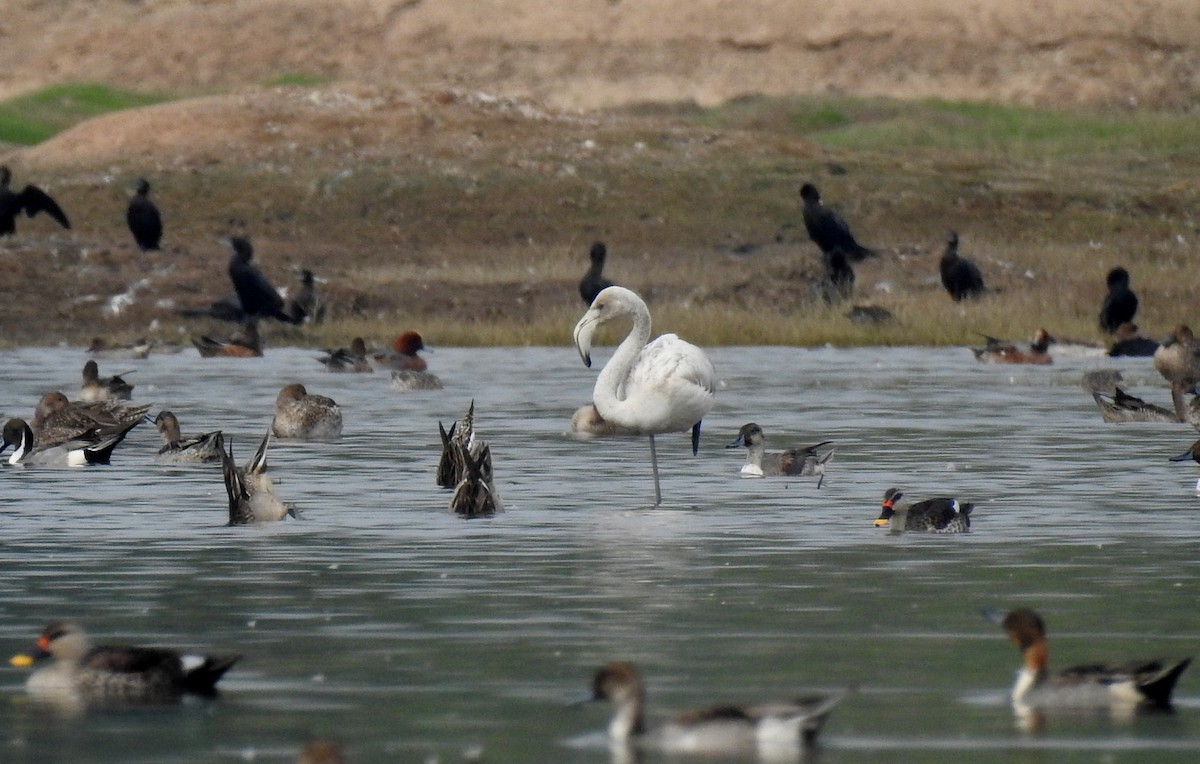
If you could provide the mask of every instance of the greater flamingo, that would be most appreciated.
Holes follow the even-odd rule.
[[[593,393],[594,405],[602,418],[623,428],[648,435],[655,486],[655,506],[662,504],[654,435],[691,429],[693,454],[697,454],[701,421],[714,405],[715,371],[708,357],[701,349],[670,334],[665,334],[648,343],[651,329],[650,313],[644,301],[633,290],[613,285],[602,290],[573,330],[574,342],[586,366],[591,367],[590,353],[593,335],[600,325],[624,316],[632,317],[633,326],[598,376]]]

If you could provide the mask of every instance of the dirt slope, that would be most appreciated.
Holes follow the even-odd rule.
[[[201,88],[259,82],[287,71],[408,86],[452,85],[533,98],[553,106],[587,108],[648,100],[692,100],[709,104],[747,93],[831,92],[997,100],[1036,104],[1074,103],[1188,108],[1200,99],[1200,5],[1192,0],[1016,0],[999,4],[985,0],[637,0],[154,0],[10,0],[0,28],[0,96],[56,81],[87,79],[145,88]]]

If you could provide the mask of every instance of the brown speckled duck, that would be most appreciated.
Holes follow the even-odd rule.
[[[221,444],[221,431],[212,431],[195,437],[183,439],[177,417],[170,410],[162,410],[153,420],[163,440],[164,444],[156,454],[156,460],[166,463],[190,463],[220,461],[223,448]]]
[[[339,405],[329,397],[308,393],[303,384],[291,383],[282,388],[276,398],[272,432],[278,438],[323,441],[336,441],[342,436],[343,418]]]

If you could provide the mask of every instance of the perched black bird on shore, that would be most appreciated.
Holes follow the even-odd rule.
[[[1138,308],[1138,299],[1135,293],[1129,288],[1130,276],[1127,270],[1122,267],[1116,267],[1109,271],[1106,278],[1108,292],[1103,302],[1099,317],[1099,324],[1103,331],[1110,334],[1114,333],[1121,324],[1132,322]]]
[[[805,183],[799,191],[804,202],[803,221],[810,238],[819,248],[826,255],[839,248],[846,258],[855,263],[875,254],[872,250],[861,245],[856,241],[847,224],[835,211],[822,205],[819,190],[812,183]]]
[[[979,269],[971,261],[961,257],[958,253],[958,235],[954,230],[946,233],[946,246],[940,261],[940,272],[943,285],[955,302],[980,296],[985,290],[983,279]]]
[[[15,222],[18,215],[23,212],[30,218],[41,212],[45,212],[67,230],[71,227],[68,218],[57,202],[41,189],[32,185],[26,185],[19,193],[10,189],[11,171],[7,166],[0,166],[0,235],[10,235],[15,233]]]
[[[146,179],[138,179],[135,196],[129,202],[126,213],[126,222],[139,248],[143,251],[158,250],[163,231],[161,215],[155,204],[149,199],[150,185]]]
[[[837,304],[851,297],[853,293],[855,278],[855,273],[840,249],[836,249],[823,256],[823,261],[825,268],[825,274],[813,284],[812,290],[828,305]]]
[[[248,317],[270,317],[288,323],[300,323],[286,312],[283,299],[279,293],[251,261],[253,250],[249,239],[244,237],[233,237],[230,241],[233,252],[228,265],[228,272],[244,313]]]
[[[297,324],[307,322],[318,323],[322,322],[325,314],[325,306],[316,292],[315,287],[316,278],[313,272],[303,268],[300,272],[301,282],[301,288],[295,297],[288,301],[287,313],[291,316],[292,321]]]
[[[615,285],[611,281],[603,277],[602,273],[607,253],[606,244],[597,240],[592,246],[590,252],[591,266],[580,282],[579,289],[581,297],[585,303],[590,306],[597,294],[605,288]]]

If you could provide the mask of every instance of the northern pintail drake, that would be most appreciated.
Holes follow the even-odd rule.
[[[1118,326],[1114,335],[1114,340],[1107,350],[1107,355],[1114,357],[1152,357],[1160,346],[1158,342],[1141,335],[1138,326],[1133,323],[1126,322]]]
[[[894,532],[909,531],[926,532],[943,534],[968,532],[970,528],[970,516],[974,505],[970,503],[960,503],[957,499],[943,497],[928,499],[913,503],[899,503],[903,495],[898,488],[890,488],[885,492],[881,507],[881,514],[874,522],[875,527],[888,527]]]
[[[128,401],[132,396],[133,385],[127,382],[119,375],[101,378],[99,374],[98,363],[94,360],[88,360],[82,370],[82,385],[80,390],[79,399],[85,402],[91,402],[104,400]]]
[[[1125,392],[1121,387],[1115,387],[1111,396],[1094,390],[1092,395],[1099,409],[1103,420],[1110,423],[1133,422],[1158,422],[1173,423],[1179,421],[1173,411],[1151,403]]]
[[[840,250],[850,261],[857,262],[875,254],[872,250],[859,244],[851,232],[848,225],[836,211],[823,205],[820,193],[816,186],[810,183],[804,183],[799,191],[803,202],[803,221],[809,236],[825,256],[835,250]]]
[[[97,336],[92,339],[86,352],[94,358],[117,360],[143,359],[149,356],[155,342],[143,339],[139,339],[134,342],[125,344],[114,344],[109,342],[102,337]]]
[[[1099,326],[1104,332],[1112,334],[1123,324],[1132,322],[1137,310],[1139,302],[1137,297],[1130,287],[1130,275],[1124,267],[1115,267],[1109,271],[1106,277],[1107,293],[1103,301],[1099,315]]]
[[[391,351],[374,353],[372,357],[375,363],[382,368],[397,370],[426,371],[427,367],[426,361],[417,353],[426,348],[422,336],[416,331],[406,331],[393,340]]]
[[[641,434],[634,430],[628,429],[603,419],[592,402],[576,410],[572,416],[570,423],[570,433],[582,438],[612,436],[633,435]]]
[[[327,371],[342,373],[356,373],[375,372],[367,357],[367,349],[363,337],[355,337],[351,342],[349,348],[328,349],[324,350],[326,355],[316,359],[324,365]]]
[[[210,697],[217,695],[216,684],[242,656],[236,654],[214,655],[180,652],[169,648],[116,645],[93,645],[78,623],[58,621],[48,625],[36,641],[36,656],[17,655],[9,662],[22,667],[49,660],[49,664],[36,669],[26,680],[26,690],[33,697],[68,709],[172,703],[189,694]]]
[[[797,757],[806,746],[812,745],[829,715],[844,697],[845,693],[800,697],[792,700],[752,705],[721,705],[687,711],[676,715],[658,727],[648,727],[645,720],[646,691],[639,671],[632,663],[617,661],[603,666],[594,673],[588,701],[608,700],[616,707],[608,728],[609,745],[672,754],[739,756],[758,756],[768,759]]]
[[[598,328],[614,319],[632,318],[632,327],[597,377],[593,390],[593,403],[605,420],[649,436],[656,506],[662,503],[654,435],[690,430],[693,456],[698,452],[701,422],[715,403],[716,372],[706,352],[672,334],[664,334],[650,342],[651,318],[647,304],[633,291],[619,286],[603,289],[574,327],[573,340],[584,364],[590,368],[592,340]]]
[[[127,424],[104,427],[98,426],[60,443],[36,446],[33,431],[24,419],[14,418],[7,421],[3,428],[3,441],[0,445],[1,454],[11,445],[15,449],[7,461],[13,465],[77,466],[95,464],[108,464],[113,451],[124,439],[128,432],[140,423],[140,419]]]
[[[0,166],[0,236],[15,234],[15,222],[18,215],[22,213],[31,218],[43,211],[65,229],[70,229],[70,223],[66,215],[57,202],[42,189],[31,184],[27,185],[20,191],[12,191],[11,186],[11,172],[8,166]]]
[[[60,391],[53,391],[43,395],[36,406],[30,425],[35,434],[35,448],[58,444],[80,437],[96,428],[111,428],[141,421],[151,405],[126,406],[117,401],[105,400],[90,403],[72,402]]]
[[[590,305],[600,291],[615,284],[603,276],[603,270],[607,254],[607,247],[602,241],[597,241],[592,244],[589,255],[591,264],[588,270],[582,278],[579,284],[579,293],[585,304]]]
[[[233,457],[232,441],[225,452],[224,436],[219,438],[223,477],[227,491],[229,510],[229,525],[242,525],[281,520],[288,516],[296,517],[295,507],[281,501],[275,493],[273,481],[266,473],[267,465],[266,457],[271,433],[269,428],[255,453],[244,467],[237,467]]]
[[[182,437],[179,423],[176,416],[170,410],[161,410],[153,420],[164,442],[156,456],[157,461],[168,463],[194,463],[220,460],[223,449],[221,431],[214,431],[186,439]]]
[[[308,393],[304,385],[296,382],[283,387],[277,395],[272,431],[276,437],[287,439],[334,441],[341,437],[343,425],[342,411],[334,400],[326,396]]]
[[[193,337],[192,341],[202,357],[261,357],[263,353],[263,345],[256,321],[251,320],[244,325],[243,329],[236,333],[226,340],[216,339],[207,336]]]
[[[741,427],[735,440],[728,444],[727,448],[745,447],[747,451],[747,459],[740,471],[741,476],[745,478],[772,476],[806,476],[819,475],[818,488],[821,487],[827,464],[832,458],[836,450],[832,448],[822,454],[816,450],[833,442],[824,441],[808,447],[777,452],[766,452],[765,436],[761,427],[755,423],[748,423]]]
[[[1183,399],[1184,392],[1200,383],[1200,341],[1196,340],[1189,326],[1181,324],[1176,326],[1153,355],[1154,368],[1171,384],[1172,398],[1178,421],[1184,421],[1186,417]]]
[[[946,244],[939,263],[941,281],[945,289],[955,302],[978,297],[985,293],[985,288],[983,278],[977,266],[971,261],[958,254],[959,236],[952,230],[946,233]]]
[[[150,198],[150,183],[144,178],[137,181],[135,193],[128,204],[126,212],[127,225],[139,249],[144,252],[158,250],[163,232],[163,225],[160,211]]]
[[[986,363],[1021,364],[1047,365],[1053,362],[1048,350],[1050,342],[1050,338],[1046,330],[1040,328],[1035,333],[1028,351],[1019,348],[1014,344],[1001,341],[991,337],[986,337],[987,342],[984,348],[971,348],[978,361]]]
[[[1170,708],[1172,692],[1180,676],[1190,663],[1190,657],[1179,661],[1149,660],[1132,661],[1117,667],[1096,663],[1083,665],[1052,673],[1049,668],[1046,628],[1043,619],[1030,608],[1017,608],[1008,613],[998,622],[1023,655],[1023,664],[1011,693],[1012,706],[1020,713],[1058,708],[1091,709],[1135,709],[1142,706]],[[997,620],[1000,613],[985,611],[991,620]]]
[[[462,478],[466,469],[464,454],[477,454],[479,446],[474,434],[474,400],[472,400],[467,413],[462,420],[456,420],[447,431],[439,420],[438,426],[443,448],[436,474],[437,486],[454,489]]]

